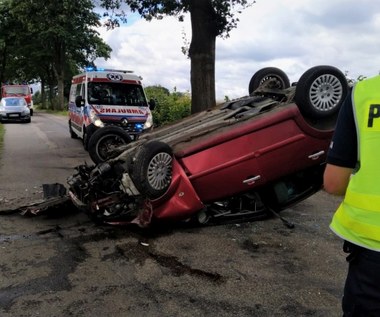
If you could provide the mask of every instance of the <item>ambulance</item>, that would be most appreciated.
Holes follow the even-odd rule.
[[[87,149],[90,138],[97,129],[110,125],[119,126],[135,141],[143,131],[151,129],[153,125],[153,120],[151,111],[154,107],[154,100],[148,102],[142,85],[141,78],[129,70],[120,70],[97,68],[87,68],[84,72],[73,77],[70,91],[68,108],[69,116],[68,122],[70,135],[73,138],[81,138],[85,149]]]

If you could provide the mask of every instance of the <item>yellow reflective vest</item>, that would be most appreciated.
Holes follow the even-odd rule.
[[[358,155],[359,169],[351,176],[344,199],[334,215],[330,228],[339,236],[346,240],[371,250],[380,251],[380,75],[357,83],[354,88],[352,94],[353,108],[358,138]]]

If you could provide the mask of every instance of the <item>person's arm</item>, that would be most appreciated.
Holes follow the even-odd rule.
[[[346,191],[351,175],[357,163],[357,140],[356,127],[353,113],[351,93],[349,92],[339,114],[334,134],[327,157],[327,163],[324,174],[324,190],[330,194],[339,195],[344,195]]]
[[[351,168],[343,167],[330,164],[327,164],[325,169],[324,176],[324,190],[329,193],[335,195],[343,196],[345,194],[353,169]]]

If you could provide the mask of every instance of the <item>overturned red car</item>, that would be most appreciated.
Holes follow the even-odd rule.
[[[346,78],[340,70],[331,66],[316,66],[306,71],[296,84],[290,85],[287,75],[278,68],[270,67],[260,70],[251,77],[248,96],[222,104],[211,110],[192,115],[173,124],[159,128],[140,137],[137,141],[122,145],[112,152],[109,159],[96,165],[82,165],[77,167],[77,173],[68,180],[70,197],[75,205],[87,211],[91,217],[100,222],[117,224],[134,223],[144,228],[158,221],[168,221],[191,220],[199,223],[220,222],[238,219],[255,219],[274,214],[312,195],[321,188],[326,155],[333,132],[338,112],[348,90]]]

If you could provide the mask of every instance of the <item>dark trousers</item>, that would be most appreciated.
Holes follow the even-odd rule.
[[[346,257],[349,264],[349,269],[344,290],[344,294],[342,302],[343,313],[343,317],[380,317],[380,252],[373,251],[345,242],[344,245],[344,251],[350,254]]]

